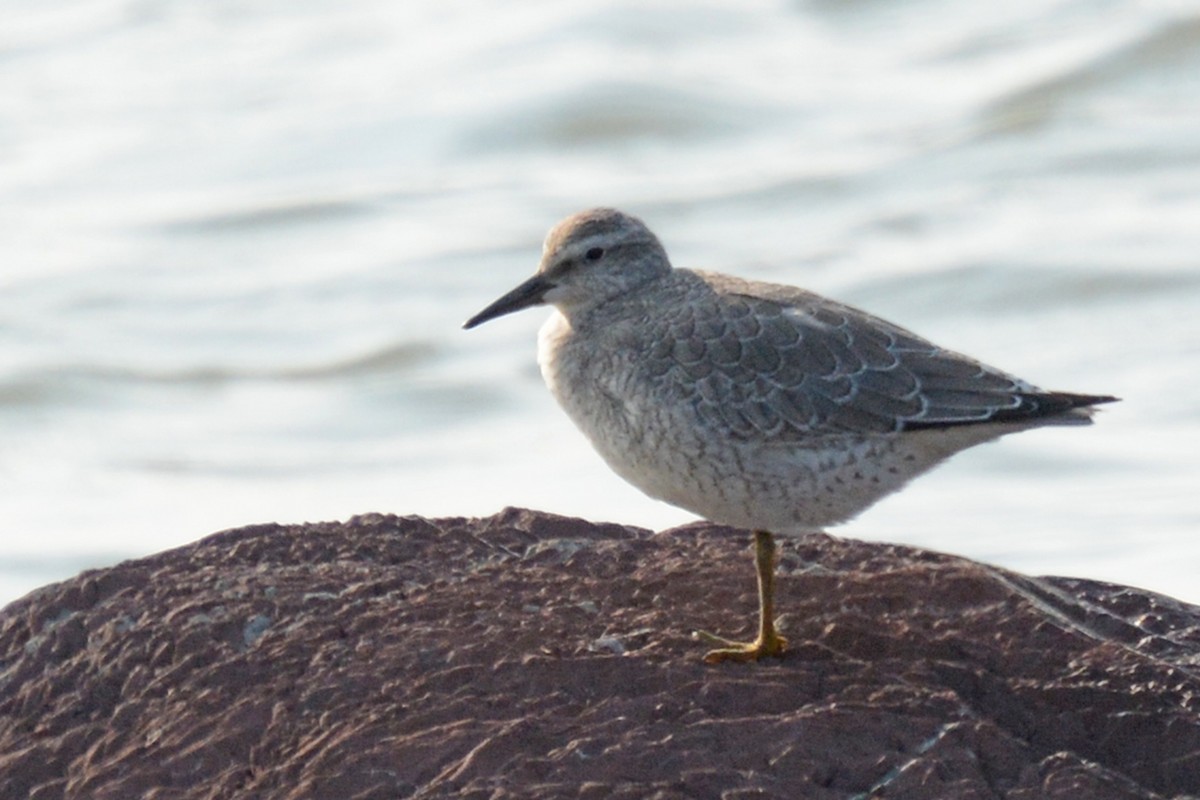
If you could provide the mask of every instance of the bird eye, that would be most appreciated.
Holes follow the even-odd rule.
[[[586,251],[585,256],[588,261],[598,261],[604,255],[604,250],[599,247],[593,247]]]

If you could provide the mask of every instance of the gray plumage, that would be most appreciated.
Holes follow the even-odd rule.
[[[959,450],[1019,430],[1050,424],[1088,424],[1093,406],[1116,398],[1047,391],[968,357],[937,346],[907,330],[859,310],[797,288],[672,267],[659,241],[641,221],[612,209],[594,209],[566,219],[548,234],[539,273],[468,321],[466,328],[534,304],[551,303],[558,309],[540,332],[539,360],[545,380],[563,407],[617,473],[649,494],[718,522],[787,534],[842,522]]]

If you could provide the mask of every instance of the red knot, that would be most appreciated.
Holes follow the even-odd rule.
[[[798,288],[673,267],[659,240],[642,221],[614,209],[592,209],[567,218],[549,232],[536,274],[464,323],[465,329],[531,306],[551,304],[556,310],[539,333],[538,359],[544,379],[561,406],[616,473],[648,495],[717,522],[754,531],[760,605],[758,639],[745,645],[701,634],[722,646],[704,656],[706,661],[749,660],[782,653],[786,642],[774,628],[773,587],[776,535],[802,534],[846,521],[958,451],[1015,432],[1047,425],[1090,423],[1094,405],[1115,401],[1116,397],[1048,391],[966,356],[940,347],[903,328],[852,307]]]

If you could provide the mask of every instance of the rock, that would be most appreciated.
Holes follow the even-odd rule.
[[[1082,580],[1027,577],[954,557],[909,548],[818,536],[781,543],[777,602],[792,648],[785,658],[757,664],[705,666],[692,628],[749,636],[756,600],[748,534],[705,523],[658,533],[508,509],[488,519],[431,519],[370,515],[339,523],[246,527],[40,589],[4,609],[0,618],[0,798],[115,800],[119,798],[529,798],[1062,798],[1102,800],[1200,797],[1200,609],[1140,590]]]

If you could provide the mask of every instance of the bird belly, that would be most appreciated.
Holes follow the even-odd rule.
[[[596,443],[599,451],[618,474],[650,495],[714,521],[738,527],[768,530],[782,535],[801,534],[845,522],[904,485],[911,478],[928,468],[891,436],[871,439],[840,437],[815,440],[801,445],[790,443],[705,442],[702,459],[687,454],[700,452],[678,437],[665,435],[659,448],[606,452],[606,444]]]
[[[569,413],[614,472],[648,495],[677,506],[712,521],[737,527],[768,530],[782,535],[807,533],[849,520],[936,463],[908,450],[896,434],[871,438],[825,437],[801,444],[793,443],[727,441],[699,438],[693,425],[640,424],[635,432],[568,408]]]

